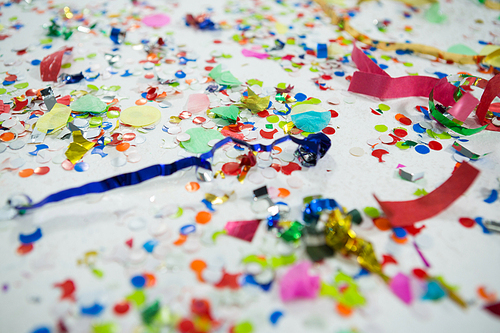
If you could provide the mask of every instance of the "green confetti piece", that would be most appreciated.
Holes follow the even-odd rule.
[[[295,45],[296,41],[295,43],[295,39],[287,39],[286,44],[291,45]]]
[[[310,99],[300,102],[295,103],[294,106],[294,107],[299,105],[306,104],[314,104],[314,105],[322,103],[320,102],[322,101],[316,98],[310,98]]]
[[[391,57],[386,55],[382,55],[380,58],[384,60],[388,61],[392,59]]]
[[[107,105],[98,98],[90,94],[87,94],[74,101],[70,106],[71,109],[76,112],[82,112],[101,113],[106,112]],[[98,87],[93,86],[96,88]],[[92,89],[91,87],[88,88]],[[88,85],[91,86],[93,85]]]
[[[209,141],[216,139],[220,140],[225,137],[219,132],[217,130],[200,128],[191,128],[185,132],[190,135],[190,140],[180,143],[181,147],[192,153],[199,154],[204,153],[210,150],[212,148],[208,144]]]
[[[278,83],[277,88],[282,89],[286,89],[287,85],[286,83]]]
[[[156,315],[157,315],[160,309],[160,305],[159,301],[157,301],[142,311],[141,316],[143,322],[147,325],[149,325],[153,323]]]
[[[261,87],[262,87],[263,83],[264,82],[259,80],[253,79],[248,80],[247,82],[249,86],[258,85]]]
[[[96,127],[102,125],[103,119],[102,117],[92,117],[89,121],[89,125],[92,127]]]
[[[275,123],[279,122],[279,117],[275,115],[270,115],[272,116],[269,116],[265,119],[270,123]]]
[[[381,132],[386,132],[388,129],[389,128],[385,125],[377,125],[374,127],[376,131]]]
[[[88,55],[87,54],[87,58],[91,59],[96,57],[98,55],[96,53],[92,53]]]
[[[82,61],[86,59],[83,57],[76,57],[78,58],[73,58],[73,61]]]
[[[404,145],[404,142],[400,141],[396,143],[396,147],[397,147],[402,150],[405,150],[410,148],[410,146]]]
[[[234,327],[233,331],[235,332],[233,333],[249,333],[253,332],[253,326],[250,322],[246,321],[240,323],[235,326]]]
[[[271,124],[267,124],[265,125],[266,129],[273,129],[273,125]]]
[[[432,116],[441,124],[459,134],[467,136],[475,134],[480,132],[485,129],[487,125],[477,128],[472,129],[463,127],[449,119],[436,109],[433,98],[433,90],[429,97],[429,104]]]
[[[177,212],[169,216],[169,218],[174,219],[181,217],[183,214],[183,209],[180,207],[179,206]]]
[[[432,3],[428,10],[425,13],[425,17],[427,21],[438,24],[443,23],[447,18],[447,17],[441,10],[439,2],[434,2],[436,3]]]
[[[442,139],[450,139],[452,138],[450,134],[446,132],[444,132],[435,136],[437,136],[437,138]]]
[[[29,85],[29,83],[25,82],[23,83],[19,83],[14,85],[15,88],[18,89],[23,89],[28,87]]]
[[[310,67],[309,71],[310,70],[312,72],[319,72],[319,69],[315,67]],[[293,63],[292,66],[294,66],[295,67]]]
[[[278,125],[282,130],[283,128],[288,122],[286,121],[280,121],[278,124]]]
[[[108,111],[106,114],[109,119],[114,119],[119,117],[120,116],[120,112],[116,110],[111,110],[113,111]]]
[[[71,63],[64,63],[66,64],[62,64],[61,67],[62,68],[64,69],[69,68],[71,67]]]
[[[406,141],[401,144],[404,146],[413,147],[417,145],[419,143],[409,140]]]
[[[226,235],[227,233],[228,232],[224,229],[225,230],[214,232],[212,235],[212,240],[215,244],[217,238],[221,235]]]
[[[115,92],[121,89],[121,86],[115,85],[109,87],[109,91]]]
[[[385,104],[380,104],[379,103],[378,108],[383,111],[387,111],[390,110],[390,106],[389,106]]]
[[[0,88],[0,95],[5,94],[7,91],[5,88]]]
[[[16,16],[12,16],[14,17],[10,17],[9,20],[10,21],[14,21],[18,19],[18,17]]]
[[[136,306],[141,306],[146,300],[146,296],[143,290],[136,290],[133,292],[127,296],[126,295],[126,300],[130,301],[131,302]]]
[[[105,275],[104,274],[101,270],[93,268],[92,271],[92,272],[96,277],[101,278]]]
[[[95,91],[97,91],[100,89],[96,86],[91,84],[88,84],[87,87],[88,88]]]
[[[228,54],[222,54],[222,57],[226,59],[228,59],[232,58],[232,55]]]
[[[372,218],[376,218],[380,216],[380,213],[378,209],[374,207],[367,207],[363,210],[365,214]]]
[[[101,323],[97,324],[93,324],[92,327],[92,332],[95,333],[117,333],[120,331],[120,327],[117,324],[113,323]]]
[[[428,192],[424,189],[417,189],[413,194],[417,196],[424,196],[428,194]]]
[[[411,63],[406,62],[402,64],[406,67],[413,67],[413,64]]]
[[[239,113],[239,108],[234,105],[230,105],[232,106],[227,106],[217,107],[211,110],[213,113],[225,119],[236,121]]]
[[[286,266],[295,263],[296,259],[296,258],[295,254],[293,254],[289,256],[273,257],[271,259],[271,266],[275,269],[282,266]]]
[[[289,229],[282,233],[281,234],[280,236],[284,241],[289,242],[293,242],[301,238],[302,234],[302,230],[304,226],[301,223],[294,221],[291,225]]]
[[[40,40],[40,44],[43,45],[51,44],[53,40],[50,38],[43,38],[45,39]]]
[[[259,257],[255,255],[250,255],[242,259],[242,263],[247,264],[252,263],[256,263],[260,265],[261,265],[262,268],[266,268],[268,265],[267,260],[263,258]]]

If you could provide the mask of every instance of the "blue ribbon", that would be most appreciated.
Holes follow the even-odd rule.
[[[306,205],[303,214],[303,219],[306,224],[312,224],[317,222],[320,216],[320,214],[323,210],[327,210],[331,211],[335,209],[340,207],[335,200],[331,199],[314,199],[310,203]]]
[[[68,189],[50,195],[38,203],[30,205],[13,207],[19,211],[23,211],[38,208],[50,203],[58,202],[69,198],[92,193],[102,193],[117,188],[138,184],[147,180],[160,176],[167,176],[183,169],[195,166],[208,170],[212,170],[210,160],[214,155],[215,151],[230,142],[248,147],[250,150],[259,152],[261,151],[270,152],[273,147],[286,141],[290,140],[299,145],[299,149],[306,149],[312,153],[317,155],[318,159],[324,155],[331,145],[330,139],[324,133],[310,134],[306,139],[299,139],[289,136],[285,136],[276,140],[269,145],[255,144],[248,144],[247,142],[230,137],[227,137],[214,145],[211,150],[203,154],[199,157],[190,157],[179,160],[170,164],[159,164],[147,167],[137,171],[119,175],[99,181],[86,184],[82,186]],[[32,200],[28,198],[28,203]]]

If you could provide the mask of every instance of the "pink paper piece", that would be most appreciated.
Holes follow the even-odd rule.
[[[251,242],[259,226],[260,220],[248,220],[246,221],[237,221],[227,222],[225,228],[226,234],[246,241]]]
[[[407,166],[400,164],[398,164],[397,168],[403,168]]]
[[[168,15],[162,14],[152,14],[154,15],[149,15],[144,17],[142,20],[143,23],[148,26],[151,27],[157,28],[162,27],[170,23],[170,18]]]
[[[265,53],[261,53],[246,49],[242,49],[242,54],[246,57],[255,57],[261,59],[265,59],[269,57],[269,55]]]
[[[411,304],[413,297],[409,277],[401,273],[399,273],[390,280],[389,286],[395,295],[399,297],[403,302],[407,304]]]
[[[71,51],[73,47],[65,47],[61,50],[53,53],[43,58],[40,64],[40,73],[42,81],[46,82],[47,81],[57,81],[58,75],[61,68],[61,65],[64,54],[67,51]]]
[[[209,108],[210,102],[208,96],[204,94],[191,94],[188,98],[188,100],[184,109],[186,111],[188,111],[192,113],[200,113],[204,112]]]
[[[302,298],[307,298],[312,299],[318,296],[320,285],[320,280],[319,276],[311,276],[308,272],[311,266],[310,262],[305,261],[291,267],[281,280],[280,287],[280,294],[282,301],[289,301]]]

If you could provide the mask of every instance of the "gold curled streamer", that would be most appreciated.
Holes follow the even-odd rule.
[[[373,40],[367,36],[361,33],[350,25],[348,17],[341,17],[335,13],[331,6],[328,5],[326,0],[314,0],[321,8],[324,13],[331,19],[331,23],[339,26],[343,30],[350,34],[353,38],[361,42],[379,49],[387,51],[398,50],[398,49],[407,50],[422,54],[430,55],[443,60],[450,61],[461,64],[476,64],[481,62],[486,56],[474,55],[465,55],[443,51],[437,48],[422,44],[410,43],[403,43],[379,41]]]
[[[489,8],[492,9],[496,10],[500,10],[500,3],[495,1],[488,0],[486,1],[485,1],[484,5]]]

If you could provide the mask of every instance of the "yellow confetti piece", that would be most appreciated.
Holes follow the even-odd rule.
[[[50,112],[47,113],[40,117],[36,125],[36,129],[41,132],[45,133],[49,130],[56,130],[65,126],[69,118],[71,113],[71,109],[69,107],[62,104],[56,103]]]
[[[143,105],[141,106],[133,106],[126,109],[121,112],[120,117],[121,122],[128,125],[136,127],[141,127],[150,125],[160,120],[161,118],[161,112],[157,108],[150,106]]]
[[[68,159],[72,164],[76,164],[96,143],[88,141],[82,135],[81,131],[73,131],[73,142],[69,145],[68,149],[65,154]]]
[[[288,30],[288,27],[285,25],[281,23],[277,22],[276,22],[275,26],[278,33],[279,34],[286,34]]]

